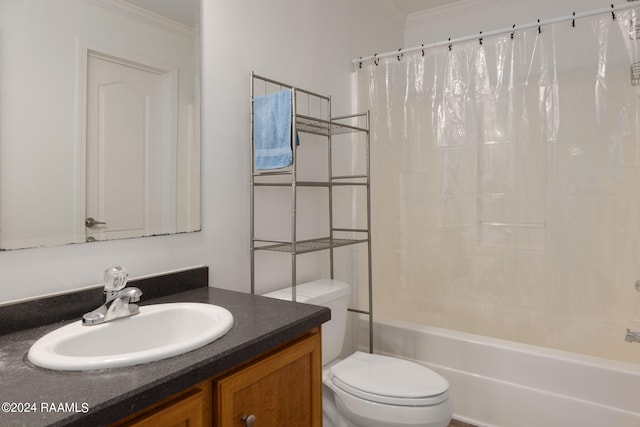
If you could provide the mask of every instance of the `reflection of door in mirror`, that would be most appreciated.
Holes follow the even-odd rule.
[[[160,120],[160,126],[169,132],[162,140],[154,136],[160,132],[155,124],[145,127],[144,163],[132,166],[132,154],[119,156],[113,174],[109,173],[109,159],[100,160],[105,172],[134,184],[134,178],[122,173],[145,173],[144,190],[150,192],[144,215],[162,212],[154,221],[145,216],[147,222],[139,236],[200,230],[200,43],[199,18],[200,0],[48,0],[0,1],[0,203],[0,251],[85,242],[87,237],[85,220],[89,217],[113,227],[120,220],[101,217],[104,212],[86,212],[88,112],[87,86],[89,57],[171,80],[170,112]],[[104,85],[111,112],[119,112],[121,120],[134,110],[134,105],[115,106],[116,97],[128,102],[133,96],[124,87]],[[121,193],[117,198],[121,206],[132,209],[134,204],[148,199]],[[96,239],[112,239],[119,235],[96,232]],[[159,103],[149,100],[149,115]],[[121,211],[124,218],[134,218],[130,212]],[[154,168],[165,168],[162,178]],[[114,137],[125,145],[124,135]],[[165,203],[173,198],[173,206],[169,209]],[[167,183],[168,188],[160,188],[161,183]],[[107,208],[113,204],[106,202],[103,206]],[[97,224],[95,230],[105,230]]]
[[[87,58],[86,147],[86,182],[85,221],[87,241],[104,240],[172,233],[176,231],[175,202],[175,127],[174,85],[176,81],[169,67],[159,68],[155,65],[146,64],[138,57],[135,62],[111,55],[105,55],[90,51]]]

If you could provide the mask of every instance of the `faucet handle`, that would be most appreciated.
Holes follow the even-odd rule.
[[[105,292],[111,292],[118,291],[122,289],[126,286],[128,278],[128,273],[125,267],[118,266],[114,266],[105,270],[104,275],[104,288]]]

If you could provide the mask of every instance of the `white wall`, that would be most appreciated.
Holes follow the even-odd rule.
[[[402,28],[366,0],[324,0],[271,0],[267,2],[243,0],[203,0],[202,17],[203,48],[202,99],[202,163],[203,231],[199,233],[0,252],[0,302],[69,290],[100,283],[103,269],[114,264],[127,265],[133,277],[202,264],[211,266],[211,283],[216,286],[245,291],[249,290],[249,74],[252,69],[263,75],[333,96],[334,113],[350,113],[350,84],[351,58],[375,51],[391,50],[402,44]]]
[[[274,0],[266,2],[228,0],[212,2],[216,7],[209,7],[205,1],[204,16],[211,24],[204,27],[205,46],[203,60],[205,70],[203,127],[205,135],[203,151],[209,160],[205,165],[204,187],[205,197],[211,201],[206,207],[205,217],[211,219],[206,228],[220,244],[212,247],[212,258],[217,266],[213,281],[218,285],[243,283],[245,290],[249,280],[249,187],[250,150],[249,139],[249,76],[251,69],[258,74],[323,94],[332,95],[332,112],[337,115],[351,112],[351,94],[350,77],[352,57],[382,46],[389,48],[401,43],[402,29],[390,23],[385,16],[367,1],[316,1]],[[260,254],[256,258],[261,267],[257,274],[258,279],[264,279],[264,275],[272,276],[270,287],[279,279],[281,287],[290,283],[290,258],[283,254]],[[299,257],[301,268],[298,277],[303,280],[319,274],[317,258],[312,254]],[[325,211],[320,209],[317,215],[324,216]],[[258,288],[263,293],[271,288]]]

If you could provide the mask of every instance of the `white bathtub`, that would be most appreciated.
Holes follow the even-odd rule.
[[[484,427],[640,427],[640,365],[619,362],[449,330],[397,321],[377,321],[374,328],[375,353],[395,355],[419,362],[439,373],[449,381],[455,419]],[[367,339],[366,322],[362,321],[359,336]],[[366,344],[357,347],[368,349]]]

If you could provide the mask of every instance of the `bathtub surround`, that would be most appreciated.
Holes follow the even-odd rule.
[[[634,287],[639,273],[640,150],[637,125],[639,94],[630,77],[631,64],[638,62],[639,41],[635,36],[636,9],[589,18],[530,29],[456,44],[389,58],[356,66],[360,109],[372,109],[372,183],[375,307],[380,316],[635,363],[640,359],[640,345],[624,342],[625,328],[638,329],[640,298]]]

